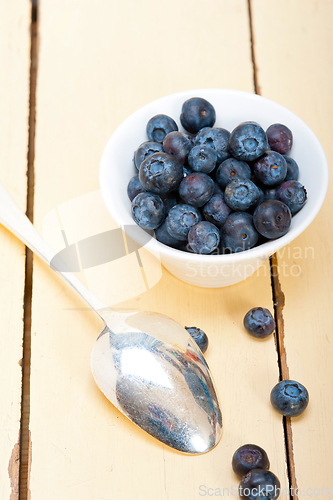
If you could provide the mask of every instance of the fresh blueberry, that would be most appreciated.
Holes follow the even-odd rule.
[[[201,129],[205,127],[213,127],[216,119],[216,115],[214,107],[206,100],[202,98],[198,97],[193,97],[184,102],[182,108],[180,119],[181,123],[185,130],[193,134],[195,134]]]
[[[193,171],[206,173],[207,174],[213,171],[216,165],[217,161],[217,154],[215,150],[208,146],[204,145],[197,145],[192,148],[188,156],[188,161],[189,165]]]
[[[203,215],[206,220],[214,224],[218,227],[221,228],[232,211],[229,206],[225,203],[223,192],[219,193],[213,194],[212,198],[205,204],[202,210]]]
[[[255,175],[260,182],[266,186],[275,186],[279,184],[284,181],[287,173],[287,164],[285,158],[280,154],[274,151],[268,151],[260,157],[258,160],[256,160],[253,167]]]
[[[283,124],[276,123],[278,124],[273,124],[267,129],[266,133],[269,145],[271,150],[275,151],[283,155],[288,153],[291,149],[293,142],[293,138],[291,130]]]
[[[163,141],[163,148],[166,153],[171,154],[176,157],[179,162],[183,164],[186,162],[188,155],[193,146],[192,142],[187,134],[181,132],[175,131],[166,135]]]
[[[186,204],[178,204],[171,208],[168,215],[166,219],[166,228],[170,235],[177,239],[181,241],[187,241],[189,231],[191,227],[197,223],[202,220],[200,212],[194,207],[190,205]]]
[[[289,207],[285,204],[277,200],[267,200],[258,205],[254,213],[253,218],[254,225],[257,231],[263,236],[269,239],[274,239],[282,236],[288,232],[291,222],[291,213]]]
[[[165,208],[163,202],[159,196],[155,194],[151,193],[142,192],[135,197],[132,202],[132,215],[134,220],[138,225],[144,229],[156,229],[163,221],[165,214]]]
[[[297,181],[290,180],[283,183],[278,189],[276,195],[276,199],[284,203],[288,206],[293,216],[296,213],[303,207],[306,202],[307,198],[307,194],[306,190],[302,184]]]
[[[139,173],[139,178],[141,183],[145,190],[160,194],[166,194],[176,189],[183,178],[183,165],[174,157],[166,153],[154,153],[141,163]]]
[[[185,325],[185,328],[199,347],[202,353],[206,353],[208,346],[208,338],[205,332],[199,328],[195,327],[186,327]]]
[[[136,196],[136,195],[144,191],[143,187],[140,182],[139,177],[138,175],[134,175],[130,180],[127,187],[127,193],[130,200],[131,202]]]
[[[258,123],[249,121],[242,123],[235,128],[231,133],[229,141],[229,149],[233,157],[239,160],[252,161],[258,158],[266,151],[268,144],[266,133]]]
[[[287,174],[285,180],[298,180],[299,174],[299,169],[298,165],[294,159],[286,155],[284,155],[287,165]]]
[[[190,228],[188,235],[188,242],[190,246],[195,253],[202,254],[209,254],[218,248],[220,240],[220,236],[219,231],[215,225],[207,221],[201,221],[196,224]]]
[[[221,234],[223,247],[228,249],[232,252],[240,252],[251,248],[257,244],[259,236],[253,224],[252,215],[246,212],[236,212],[229,215],[224,225],[223,226]]]
[[[258,187],[250,180],[246,179],[236,178],[228,184],[225,190],[224,195],[225,201],[232,210],[246,211],[252,206],[256,204],[259,198],[260,194]]]
[[[143,143],[142,143],[136,151],[134,155],[134,163],[137,170],[139,170],[141,163],[149,156],[155,153],[159,152],[163,152],[163,148],[162,144],[156,142],[148,141]]]
[[[216,127],[217,128],[205,127],[196,134],[194,141],[194,145],[205,145],[210,147],[216,150],[217,154],[217,163],[220,164],[226,159],[230,157],[229,146],[230,133],[227,129]]]
[[[220,164],[216,171],[216,180],[219,185],[224,190],[228,184],[237,177],[243,179],[251,179],[251,169],[246,162],[237,160],[233,158],[228,158]]]
[[[214,188],[214,181],[206,174],[199,172],[195,172],[185,177],[184,177],[179,186],[179,194],[182,200],[186,203],[192,205],[196,207],[200,207],[207,203],[213,194]]]
[[[153,117],[148,121],[146,129],[147,135],[150,141],[159,142],[157,143],[162,143],[166,135],[173,131],[178,131],[178,127],[174,120],[168,116],[163,114],[158,114]]]
[[[155,231],[155,236],[158,241],[168,246],[175,248],[179,248],[182,243],[181,241],[175,238],[170,235],[166,228],[166,222],[163,222]]]
[[[240,497],[250,500],[266,499],[267,500],[276,500],[280,494],[281,487],[280,486],[280,482],[276,475],[270,471],[258,468],[251,470],[243,476],[240,482],[239,491]]]
[[[244,325],[247,331],[254,337],[262,339],[267,337],[272,334],[275,329],[275,321],[272,315],[268,309],[260,307],[256,307],[248,311],[244,318]]]
[[[232,466],[233,470],[237,476],[241,478],[243,476],[251,470],[256,469],[260,469],[269,470],[270,463],[266,452],[260,447],[256,445],[252,444],[246,444],[237,449],[234,454],[232,460]]]
[[[307,389],[301,384],[292,380],[284,380],[280,382],[272,389],[270,397],[271,403],[275,409],[277,411],[281,414],[288,417],[301,415],[308,405],[309,399],[309,395]]]

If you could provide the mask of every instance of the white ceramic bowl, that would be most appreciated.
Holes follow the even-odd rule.
[[[135,112],[118,127],[109,140],[102,155],[100,170],[100,187],[105,204],[115,221],[138,243],[160,258],[161,262],[174,276],[187,283],[203,287],[221,287],[231,285],[246,279],[271,255],[298,236],[313,220],[322,206],[328,185],[328,166],[324,151],[317,137],[303,121],[286,108],[268,99],[252,94],[239,91],[222,89],[201,89],[182,92],[167,96],[152,102]],[[299,181],[306,187],[308,194],[308,201],[301,211],[293,217],[289,232],[281,238],[269,241],[259,246],[243,252],[225,255],[201,255],[188,253],[165,246],[153,238],[147,242],[146,232],[134,224],[131,214],[131,204],[127,195],[127,185],[130,179],[136,172],[132,160],[134,152],[141,143],[147,140],[146,125],[151,116],[161,113],[171,116],[175,120],[182,132],[179,118],[183,102],[191,97],[204,97],[215,107],[217,119],[215,125],[231,130],[243,121],[257,121],[265,130],[273,123],[283,123],[293,131],[294,142],[290,155],[296,160],[300,168]]]

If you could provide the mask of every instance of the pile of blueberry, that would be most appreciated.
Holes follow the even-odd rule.
[[[138,172],[129,182],[127,192],[132,204],[132,215],[135,222],[145,230],[155,230],[155,238],[162,243],[177,249],[204,254],[237,252],[249,249],[268,240],[283,236],[289,229],[292,216],[304,206],[307,196],[304,186],[298,182],[299,169],[296,162],[288,155],[292,146],[292,132],[283,124],[273,124],[265,132],[259,124],[250,121],[239,124],[231,133],[223,128],[214,127],[216,116],[214,107],[204,98],[194,97],[184,102],[179,120],[187,133],[180,132],[175,121],[166,115],[160,114],[151,118],[146,126],[148,140],[140,145],[134,155],[134,163]]]
[[[276,500],[280,493],[280,482],[276,475],[269,470],[270,464],[267,454],[261,447],[253,444],[246,444],[237,449],[232,458],[232,468],[236,475],[241,479],[239,487],[239,493],[241,498],[245,498],[251,500],[255,500],[259,498],[263,498],[272,500]]]

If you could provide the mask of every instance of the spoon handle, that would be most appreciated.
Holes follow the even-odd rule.
[[[96,311],[107,308],[98,298],[94,296],[72,272],[62,271],[65,267],[63,263],[59,259],[55,258],[55,253],[48,245],[45,241],[39,234],[30,221],[23,213],[6,190],[4,186],[0,182],[0,223],[6,227],[11,232],[53,269],[69,284],[98,315],[102,319],[100,314]]]

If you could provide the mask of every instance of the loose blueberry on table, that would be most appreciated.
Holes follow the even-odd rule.
[[[256,307],[247,312],[244,318],[244,326],[249,334],[257,338],[263,339],[267,337],[272,334],[276,327],[274,318],[268,309],[260,307]]]
[[[301,415],[308,405],[309,399],[309,395],[307,389],[301,384],[293,380],[284,380],[280,382],[272,389],[270,397],[271,403],[275,410],[281,414],[289,417]]]
[[[276,500],[280,493],[280,480],[270,471],[258,468],[251,470],[243,476],[240,482],[239,491],[240,497],[250,500],[257,500],[258,498],[262,498],[270,500]]]
[[[238,477],[241,478],[251,470],[256,469],[260,469],[269,470],[270,463],[266,452],[260,447],[256,445],[252,444],[245,444],[236,450],[233,456],[232,461],[232,466],[233,470]]]
[[[205,332],[199,328],[195,327],[186,327],[185,325],[185,328],[199,347],[202,353],[205,353],[208,347],[208,338]]]

